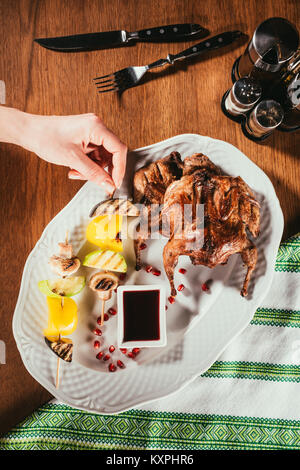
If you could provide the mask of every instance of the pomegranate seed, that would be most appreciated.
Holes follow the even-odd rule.
[[[140,250],[143,250],[147,248],[147,247],[146,243],[141,243],[140,248]]]
[[[168,310],[168,306],[166,304],[165,309],[166,310]]]
[[[179,271],[179,273],[184,274],[186,274],[186,269],[182,268],[180,268]]]
[[[116,315],[117,314],[117,310],[116,309],[111,307],[110,309],[109,307],[108,313],[111,315]]]
[[[133,348],[132,351],[133,354],[136,355],[140,352],[140,348]]]
[[[94,334],[98,336],[101,336],[102,335],[102,331],[98,328],[95,328],[93,331]]]
[[[101,325],[101,316],[97,318],[97,324]]]
[[[161,271],[157,269],[152,269],[152,274],[156,276],[160,276],[161,275]]]
[[[202,291],[209,291],[209,287],[207,283],[203,283],[202,286]]]
[[[119,275],[119,279],[121,280],[125,280],[126,276],[126,273],[122,273]]]
[[[100,351],[96,356],[96,357],[99,361],[103,356],[103,352]]]
[[[108,314],[104,314],[104,321],[108,321],[109,319],[109,315]]]
[[[108,365],[110,366],[108,367],[110,372],[115,372],[116,370],[116,366],[112,363]]]
[[[127,349],[125,348],[120,348],[120,351],[124,354],[128,353],[127,352]]]
[[[128,352],[127,356],[132,359],[136,358],[135,357],[135,354],[132,352]]]
[[[168,298],[169,302],[172,304],[176,303],[175,302],[175,297],[171,296],[169,297]]]
[[[114,289],[114,292],[117,293],[117,289],[118,288]]]
[[[151,268],[153,267],[149,265],[148,267],[147,265],[145,269],[147,273],[151,273],[153,268]]]
[[[179,291],[181,291],[185,289],[185,286],[182,284],[180,284],[177,289]]]
[[[104,361],[106,361],[110,359],[110,355],[108,354],[106,354],[103,358]]]
[[[99,349],[100,345],[100,341],[96,340],[94,342],[94,347],[95,349]]]
[[[115,348],[112,344],[109,348],[109,350],[111,353],[115,351]]]
[[[124,363],[120,360],[118,360],[117,363],[118,367],[122,368],[126,368],[125,367]]]

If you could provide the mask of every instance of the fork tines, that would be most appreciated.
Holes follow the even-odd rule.
[[[138,67],[128,67],[118,71],[114,73],[94,78],[95,84],[97,87],[99,93],[102,93],[110,91],[123,91],[131,87],[136,85],[139,80],[136,79],[135,71]]]
[[[118,81],[117,77],[117,73],[118,72],[94,78],[95,84],[97,88],[99,93],[103,93],[113,91],[120,91],[121,89],[120,84]]]

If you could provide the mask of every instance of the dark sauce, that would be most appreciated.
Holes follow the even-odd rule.
[[[160,290],[144,290],[142,291],[123,291],[124,319],[124,342],[131,341],[142,341],[159,340],[160,338],[159,310],[160,298]]]

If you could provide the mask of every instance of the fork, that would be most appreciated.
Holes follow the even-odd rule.
[[[204,52],[220,48],[230,44],[237,39],[241,37],[242,33],[239,31],[228,31],[201,42],[175,55],[168,54],[168,56],[164,59],[160,59],[146,66],[134,66],[125,68],[114,73],[94,78],[95,84],[97,87],[99,93],[102,93],[114,91],[122,91],[135,86],[139,83],[141,79],[149,70],[166,65],[172,65],[177,61],[196,56]]]

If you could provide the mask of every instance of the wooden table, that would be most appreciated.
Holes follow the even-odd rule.
[[[220,109],[220,101],[224,91],[231,86],[230,73],[233,62],[245,49],[246,43],[236,45],[165,71],[161,70],[142,86],[125,92],[120,99],[116,94],[97,95],[91,79],[98,74],[102,75],[130,65],[142,65],[188,47],[192,43],[170,44],[137,44],[131,47],[84,53],[60,54],[43,49],[33,42],[33,38],[125,28],[130,31],[162,24],[185,22],[201,23],[214,34],[227,30],[239,29],[251,36],[257,25],[267,17],[282,16],[297,23],[297,0],[248,0],[244,2],[239,0],[131,0],[0,0],[0,80],[6,81],[6,104],[36,114],[74,114],[90,112],[97,112],[110,128],[132,149],[159,141],[180,133],[198,133],[227,141],[236,146],[265,171],[275,186],[285,218],[285,238],[299,230],[300,196],[299,133],[287,135],[278,132],[264,145],[258,145],[246,139],[237,124],[225,118]],[[67,203],[77,192],[82,183],[67,180],[67,169],[48,164],[21,148],[0,144],[1,168],[0,204],[1,222],[1,284],[0,339],[6,343],[6,365],[0,365],[0,432],[5,432],[41,404],[50,399],[50,395],[25,370],[12,335],[12,317],[17,298],[24,263],[46,225]]]

